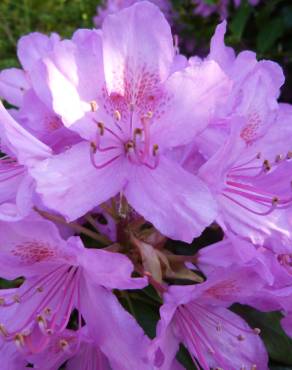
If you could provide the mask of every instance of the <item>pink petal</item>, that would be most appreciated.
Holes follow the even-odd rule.
[[[194,237],[200,235],[204,228],[210,224],[214,219],[216,215],[216,207],[212,198],[206,186],[196,177],[188,173],[175,163],[168,160],[162,157],[158,167],[154,170],[150,170],[144,166],[133,168],[129,182],[125,190],[125,195],[131,206],[147,220],[151,222],[159,231],[170,238],[183,240],[190,243]]]
[[[135,3],[132,7],[123,10],[117,14],[111,15],[106,18],[102,26],[103,36],[103,40],[104,62],[106,82],[109,93],[118,93],[122,95],[128,93],[132,95],[132,102],[134,105],[140,90],[145,92],[161,81],[167,77],[173,59],[174,53],[173,44],[170,27],[158,8],[149,2]]]
[[[46,206],[57,211],[69,220],[77,219],[100,204],[119,193],[125,184],[126,179],[125,174],[127,162],[122,159],[118,159],[101,169],[96,169],[92,164],[90,160],[90,147],[89,143],[84,142],[73,146],[65,152],[40,163],[31,170],[31,174],[36,181],[36,191],[40,194],[43,201]]]
[[[15,105],[17,107],[21,106],[24,92],[29,88],[29,85],[24,72],[21,69],[14,68],[3,70],[0,74],[0,96],[11,104]]]

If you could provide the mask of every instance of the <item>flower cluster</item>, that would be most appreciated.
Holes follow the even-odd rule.
[[[20,370],[29,367],[45,370],[56,370],[63,365],[65,369],[118,370],[176,370],[184,368],[175,357],[181,343],[186,347],[198,369],[268,370],[268,356],[260,335],[260,328],[251,327],[229,308],[235,303],[247,304],[261,311],[281,310],[284,315],[282,323],[287,333],[292,335],[292,250],[291,244],[292,106],[277,102],[284,79],[281,67],[268,60],[257,61],[254,52],[244,51],[237,55],[224,44],[225,21],[218,26],[212,39],[209,55],[203,59],[195,56],[188,59],[177,53],[168,22],[157,6],[143,1],[105,17],[102,28],[94,30],[80,29],[69,39],[35,33],[22,37],[18,44],[18,56],[22,67],[3,70],[0,75],[0,95],[9,105],[0,104],[0,132],[2,156],[0,160],[0,278],[11,281],[11,287],[0,291],[0,356],[2,369]],[[155,338],[149,338],[138,323],[131,307],[131,297],[147,287],[161,309]],[[169,247],[169,238],[190,243],[208,227],[224,232],[223,240],[201,249],[193,256],[176,255]]]

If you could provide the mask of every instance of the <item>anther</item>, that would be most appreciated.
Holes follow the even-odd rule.
[[[48,316],[52,313],[52,312],[51,308],[47,307],[44,311],[44,314]]]
[[[289,151],[286,156],[287,159],[291,159],[292,157],[292,151]]]
[[[15,344],[19,347],[23,347],[25,343],[24,342],[24,336],[22,334],[18,333],[19,334],[16,334],[14,338]]]
[[[125,143],[125,148],[126,152],[128,152],[134,149],[135,145],[133,141],[127,141],[129,142]]]
[[[101,136],[104,135],[104,124],[101,122],[97,122],[97,127],[98,127],[100,132],[99,132]]]
[[[8,335],[8,333],[4,325],[2,324],[0,324],[0,334],[5,337],[9,336]]]
[[[59,342],[59,344],[61,348],[63,351],[67,351],[69,346],[68,342],[64,339],[61,339]]]
[[[283,155],[279,154],[277,156],[276,154],[275,161],[277,163],[278,163],[283,160]]]
[[[158,144],[154,144],[153,147],[152,152],[153,156],[156,156],[159,149],[159,148]]]
[[[254,328],[253,330],[256,335],[259,335],[261,332],[262,331],[258,328]]]
[[[46,320],[43,316],[39,315],[38,315],[36,319],[39,325],[45,327],[46,325]]]
[[[0,297],[0,306],[3,306],[5,303],[5,299],[2,297]]]
[[[257,365],[254,364],[251,366],[251,370],[257,370]]]
[[[153,116],[153,112],[152,111],[148,111],[146,115],[147,118],[151,119]]]
[[[240,333],[237,337],[238,340],[241,341],[245,340],[245,337],[241,334]]]
[[[257,152],[256,158],[259,159],[260,159],[262,154],[261,153],[260,151],[258,154]]]
[[[121,113],[117,110],[114,111],[114,116],[116,120],[120,121],[121,119]]]
[[[47,329],[46,332],[48,335],[52,335],[53,334],[53,330],[51,329]]]
[[[268,172],[269,171],[271,170],[271,166],[268,160],[264,160],[263,164],[264,168],[264,170]]]
[[[94,154],[95,152],[96,154],[97,148],[97,147],[95,143],[96,142],[90,142],[90,146]]]
[[[277,197],[273,197],[272,201],[272,205],[275,206],[279,203],[279,198]]]
[[[89,102],[91,109],[92,112],[96,112],[98,110],[98,106],[97,102],[93,100],[94,101],[91,101]]]
[[[40,293],[43,292],[43,287],[39,286],[41,287],[39,287],[36,289],[38,293],[39,291]]]

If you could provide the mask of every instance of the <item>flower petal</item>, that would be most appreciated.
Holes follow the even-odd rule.
[[[111,15],[106,18],[102,26],[103,36],[103,41],[104,63],[106,83],[109,94],[114,92],[124,96],[130,93],[134,105],[141,90],[144,93],[158,83],[167,77],[174,55],[174,50],[170,27],[158,7],[148,2],[141,2],[123,10],[117,14]]]
[[[131,206],[147,220],[151,222],[157,229],[165,235],[171,238],[191,242],[194,237],[200,235],[204,228],[210,224],[214,219],[216,215],[216,208],[213,199],[204,183],[194,176],[188,173],[175,163],[168,160],[162,157],[158,166],[155,170],[151,170],[143,166],[134,168],[127,186],[125,189],[125,195]]]
[[[122,159],[118,159],[101,169],[96,169],[92,164],[90,160],[90,146],[88,142],[83,142],[74,146],[65,152],[41,162],[33,168],[30,172],[32,176],[36,181],[36,191],[40,194],[43,201],[46,206],[57,211],[69,220],[73,220],[78,218],[115,195],[121,191],[125,183],[125,166],[127,163]]]

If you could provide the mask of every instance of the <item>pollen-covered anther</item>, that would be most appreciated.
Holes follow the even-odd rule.
[[[92,112],[96,112],[98,110],[98,106],[97,102],[93,100],[94,101],[91,101],[89,102],[90,106]]]
[[[14,341],[15,343],[19,348],[24,346],[25,342],[24,340],[24,336],[20,333],[16,334],[14,337]]]
[[[2,324],[0,324],[0,334],[5,337],[7,337],[8,336],[8,332],[4,325]]]
[[[97,149],[97,147],[95,143],[96,142],[90,142],[90,146],[92,151],[94,152],[92,153],[96,153]]]
[[[69,345],[68,341],[64,340],[66,339],[61,339],[59,342],[60,347],[63,351],[67,351],[69,347]]]
[[[41,315],[38,315],[36,319],[37,321],[37,322],[41,328],[45,328],[47,325],[46,319]]]
[[[279,154],[277,156],[276,154],[275,161],[277,163],[278,163],[284,159],[283,155]]]
[[[127,141],[129,142],[125,143],[125,150],[127,153],[134,150],[135,146],[135,143],[131,140],[132,141]]]
[[[272,201],[272,205],[275,206],[277,206],[279,202],[279,198],[277,197],[273,197]]]
[[[134,141],[136,141],[137,136],[140,136],[141,137],[143,132],[141,128],[136,128],[134,131]]]
[[[6,305],[5,304],[5,299],[2,297],[0,297],[0,306]]]
[[[51,308],[47,307],[44,311],[44,314],[48,316],[52,313],[52,312]]]
[[[120,112],[117,110],[115,110],[114,113],[114,118],[118,121],[120,121],[122,117]]]
[[[238,341],[242,341],[246,339],[245,338],[244,335],[240,334],[237,336]]]
[[[104,129],[104,124],[101,122],[97,122],[97,126],[99,130],[99,133],[101,136],[104,135],[105,127]]]
[[[286,156],[286,159],[291,159],[292,157],[292,151],[289,151]]]
[[[267,172],[271,170],[271,165],[269,161],[268,160],[264,160],[263,163],[264,170]]]
[[[159,148],[158,144],[154,144],[152,150],[153,157],[154,155],[155,157],[158,153]]]
[[[259,335],[261,332],[262,331],[258,328],[254,328],[253,330],[256,335]]]
[[[43,292],[43,288],[44,287],[40,286],[35,290],[38,290],[36,291],[40,293]]]

